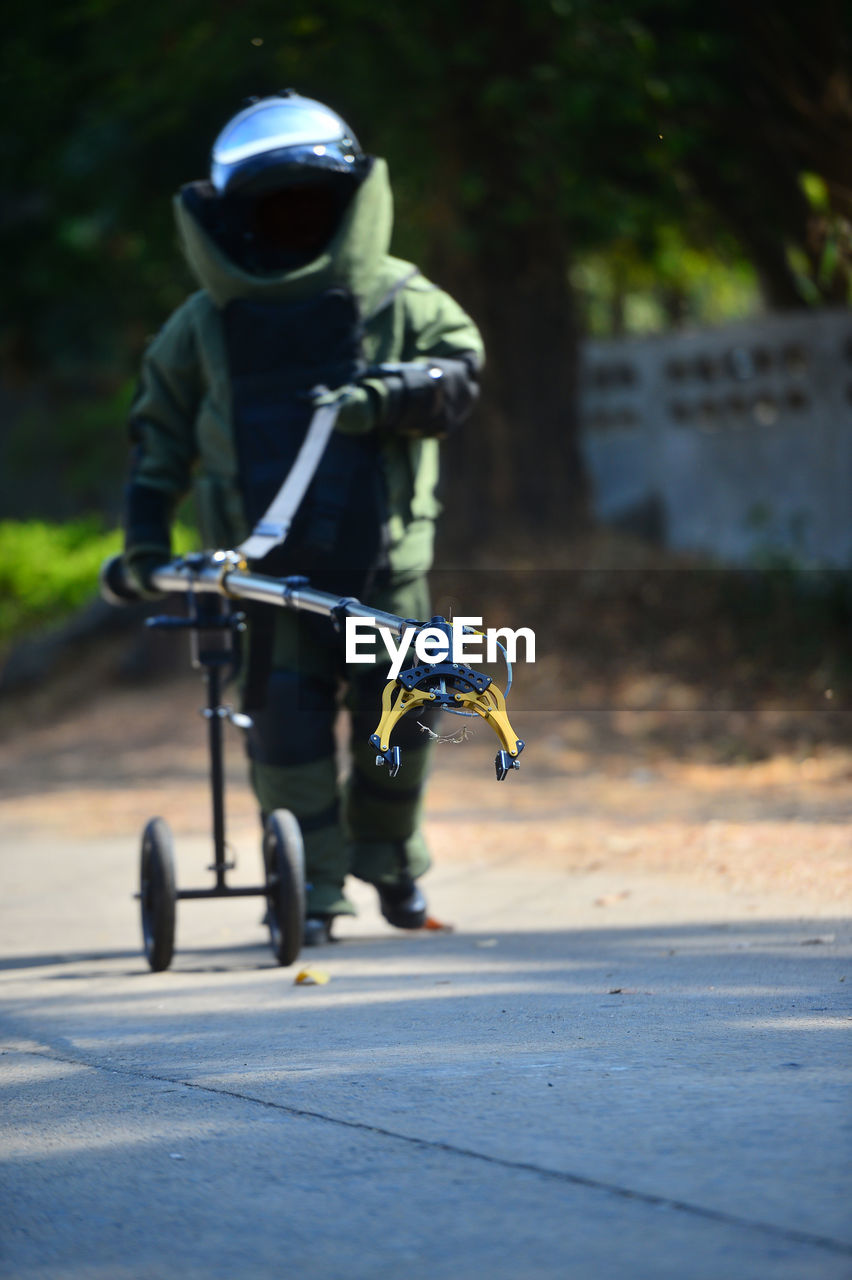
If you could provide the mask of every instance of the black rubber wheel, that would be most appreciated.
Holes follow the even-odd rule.
[[[143,833],[140,864],[140,893],[142,928],[145,953],[150,967],[154,972],[167,969],[173,957],[175,929],[176,893],[172,836],[167,823],[161,818],[153,818],[147,824]]]
[[[284,966],[292,964],[299,955],[303,943],[305,908],[304,846],[298,821],[290,811],[278,809],[269,816],[264,827],[263,850],[267,904],[267,915],[272,949],[279,963]]]

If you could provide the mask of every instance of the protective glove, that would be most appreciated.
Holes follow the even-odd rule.
[[[156,599],[162,594],[151,584],[151,572],[171,560],[171,545],[170,528],[174,502],[169,494],[132,480],[125,493],[125,544],[123,561],[129,583],[142,599]]]
[[[407,436],[441,438],[448,436],[469,414],[478,397],[478,385],[476,380],[477,360],[472,356],[468,359],[431,358],[427,360],[378,366],[376,372],[381,372],[382,425]],[[365,380],[365,385],[373,385],[372,380]]]
[[[123,558],[125,575],[129,585],[141,600],[159,600],[164,593],[158,591],[151,580],[151,573],[162,564],[168,563],[170,557],[168,552],[163,552],[157,556],[151,556],[150,552],[140,556],[128,557],[126,553]]]
[[[478,397],[477,358],[472,355],[468,358],[451,359],[437,358],[426,361],[390,363],[377,366],[357,383],[321,393],[313,398],[314,407],[335,403],[340,407],[335,429],[345,434],[366,434],[379,426],[415,438],[432,437],[443,438],[450,434],[469,414]]]
[[[346,435],[360,435],[369,433],[379,425],[381,416],[381,407],[379,395],[371,385],[352,384],[330,391],[324,391],[314,397],[312,403],[315,409],[327,404],[337,404],[338,414],[334,429]]]

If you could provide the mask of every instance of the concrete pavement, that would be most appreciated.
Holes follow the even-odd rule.
[[[294,972],[273,965],[256,900],[179,904],[178,949],[172,971],[151,975],[139,951],[133,840],[3,838],[0,982],[2,1055],[1,1275],[49,1280],[302,1276],[320,1279],[560,1277],[694,1280],[837,1279],[852,1276],[850,1055],[851,925],[778,896],[734,895],[673,876],[577,874],[525,867],[522,857],[499,867],[463,862],[438,868],[426,881],[435,914],[456,924],[455,932],[400,935],[383,925],[367,886],[352,886],[363,913],[340,927],[343,943],[305,953],[296,967],[317,966],[331,977],[326,986],[295,986]],[[179,883],[206,883],[207,841],[178,841]],[[246,844],[235,882],[257,880],[259,856]]]

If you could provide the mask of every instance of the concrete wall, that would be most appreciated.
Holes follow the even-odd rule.
[[[593,486],[595,512],[603,521],[631,526],[675,548],[708,552],[727,564],[753,564],[768,552],[789,554],[802,564],[852,565],[852,310],[784,314],[717,329],[648,338],[588,342],[584,347],[581,410],[584,451]]]

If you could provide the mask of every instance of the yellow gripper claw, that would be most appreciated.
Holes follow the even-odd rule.
[[[480,716],[492,727],[502,747],[495,759],[497,778],[502,781],[510,770],[519,768],[518,758],[525,745],[515,734],[508,717],[505,697],[488,676],[469,668],[442,662],[402,673],[398,679],[387,683],[383,692],[381,720],[370,741],[377,751],[376,764],[388,766],[391,777],[400,769],[401,758],[400,747],[391,747],[391,736],[394,728],[403,715],[425,705],[437,705],[452,710],[466,711]]]

